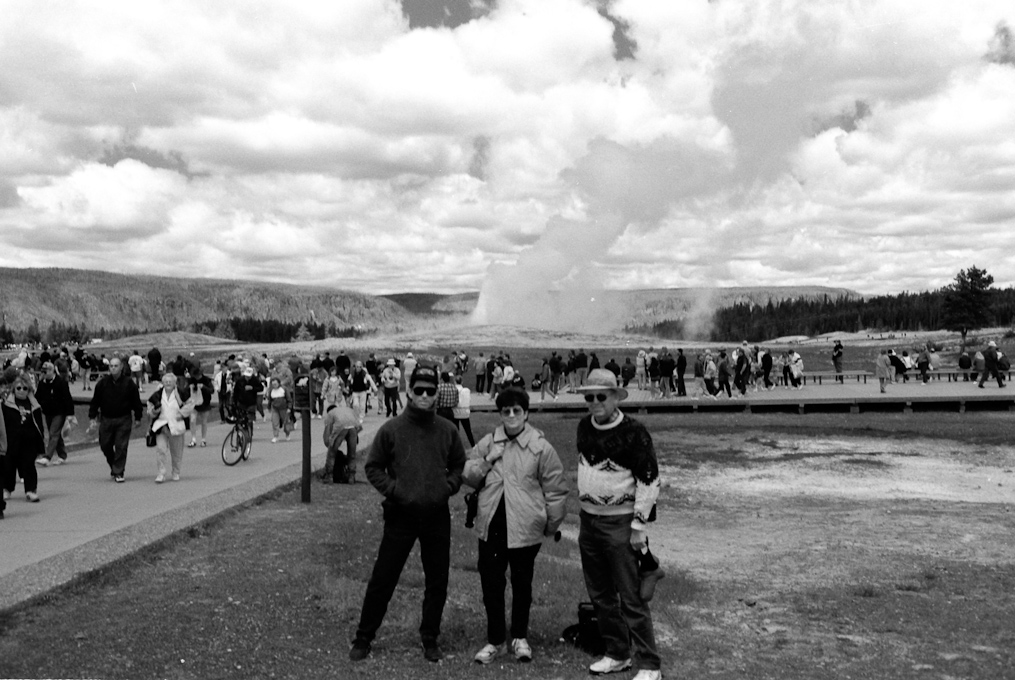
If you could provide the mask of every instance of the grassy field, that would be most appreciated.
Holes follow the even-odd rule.
[[[652,606],[667,678],[1015,678],[1015,531],[1012,504],[927,501],[828,502],[808,495],[745,500],[722,481],[731,472],[765,477],[778,465],[808,470],[820,462],[818,455],[751,459],[746,443],[787,438],[797,443],[836,436],[857,442],[884,441],[885,450],[912,442],[938,441],[942,459],[970,466],[1007,465],[1005,484],[1015,485],[1007,445],[1015,434],[1015,424],[1007,414],[739,415],[645,416],[656,442],[661,463],[667,467],[659,525],[653,535],[675,525],[689,541],[676,549]],[[576,516],[567,518],[564,541],[545,544],[537,561],[530,637],[536,658],[529,666],[507,661],[480,669],[471,657],[486,640],[474,535],[463,527],[462,496],[452,499],[453,521],[451,590],[444,618],[443,645],[449,657],[437,666],[422,660],[417,631],[423,579],[417,555],[411,556],[369,660],[354,666],[346,658],[381,532],[380,497],[368,484],[320,487],[310,505],[302,505],[295,487],[193,529],[40,602],[0,615],[0,677],[196,678],[583,678],[591,658],[557,640],[563,628],[576,620],[576,605],[586,597],[574,535]],[[747,556],[745,573],[731,572],[736,552],[753,539],[755,517],[781,515],[771,531],[772,551],[817,518],[822,547],[805,541],[778,563]],[[860,525],[860,542],[842,546],[842,512],[900,518],[897,550],[876,550],[882,525]],[[576,462],[573,439],[577,416],[532,416],[559,450],[573,485]],[[850,454],[831,456],[836,466],[869,474],[920,455],[921,444],[897,457]],[[960,549],[988,518],[998,532],[991,559],[971,559]],[[918,549],[911,535],[948,522],[959,525],[962,538]],[[488,432],[495,423],[490,415],[473,416],[476,434]],[[707,569],[697,557],[710,552],[718,556]],[[706,483],[718,480],[720,493],[706,493]]]

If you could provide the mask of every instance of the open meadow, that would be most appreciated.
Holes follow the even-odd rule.
[[[1015,678],[1015,455],[1010,447],[1015,425],[1009,413],[978,413],[754,415],[744,414],[644,415],[656,444],[665,482],[650,542],[668,571],[652,605],[667,678]],[[380,536],[380,496],[363,482],[352,486],[317,485],[313,503],[304,506],[292,487],[174,537],[63,591],[0,617],[0,676],[11,677],[203,678],[583,678],[591,658],[557,640],[585,597],[575,537],[577,518],[570,514],[560,543],[546,542],[537,561],[531,634],[536,660],[527,666],[507,661],[480,669],[471,657],[486,640],[474,536],[464,528],[461,494],[454,499],[451,590],[444,618],[443,646],[449,657],[436,667],[423,660],[416,639],[423,580],[417,557],[411,557],[369,660],[355,666],[346,654]],[[532,421],[556,445],[574,483],[574,430],[578,415],[532,414]],[[496,422],[491,415],[474,414],[476,433],[488,432]]]

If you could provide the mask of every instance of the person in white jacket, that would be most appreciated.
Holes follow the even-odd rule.
[[[479,537],[478,565],[487,617],[487,644],[474,656],[476,663],[487,664],[506,651],[505,603],[506,571],[510,566],[512,593],[511,624],[510,631],[512,653],[518,661],[532,661],[532,650],[527,640],[534,563],[544,537],[553,536],[565,517],[568,486],[559,456],[540,430],[528,424],[529,396],[524,390],[509,387],[497,395],[496,403],[502,422],[492,434],[485,436],[472,451],[463,471],[463,482],[478,490],[478,502],[475,529]]]
[[[180,477],[186,427],[184,419],[190,416],[194,408],[194,401],[187,385],[178,386],[176,375],[168,371],[162,378],[162,387],[148,398],[148,413],[152,418],[151,430],[156,433],[156,455],[157,470],[156,483],[162,483],[165,479],[167,454],[171,461],[171,473],[173,481],[178,481]]]
[[[452,410],[453,415],[456,426],[464,431],[471,447],[476,445],[471,426],[471,393],[470,389],[462,384],[462,376],[458,375],[455,379],[459,396],[458,403]]]

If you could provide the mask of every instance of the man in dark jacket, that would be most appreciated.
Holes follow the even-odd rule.
[[[152,383],[160,381],[161,377],[161,370],[162,356],[160,350],[154,346],[148,353],[147,356],[149,364],[149,379]]]
[[[45,467],[51,464],[61,464],[67,461],[67,453],[63,436],[63,426],[68,420],[73,424],[77,423],[74,410],[74,404],[68,383],[57,373],[54,362],[43,363],[44,374],[38,385],[35,396],[40,405],[47,424],[48,438],[44,455],[35,460],[38,465]],[[57,457],[54,461],[54,453]]]
[[[434,368],[419,366],[410,377],[409,403],[400,415],[383,423],[375,436],[364,467],[368,480],[383,495],[384,527],[381,543],[364,599],[358,628],[349,654],[352,661],[366,659],[410,551],[418,539],[425,581],[420,633],[424,657],[432,663],[444,657],[437,641],[447,594],[450,564],[450,514],[447,500],[460,489],[466,456],[456,425],[434,413],[439,379]]]
[[[98,422],[99,443],[110,467],[110,473],[116,483],[123,483],[128,446],[132,427],[140,423],[143,411],[143,407],[136,385],[124,371],[121,357],[115,356],[109,361],[109,373],[103,376],[96,385],[89,409],[89,416],[93,426]]]

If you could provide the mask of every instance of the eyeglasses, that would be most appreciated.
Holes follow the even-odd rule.
[[[505,418],[510,417],[517,416],[521,416],[525,413],[524,409],[520,406],[513,406],[511,407],[505,407],[500,410],[500,415]]]
[[[584,398],[586,402],[591,403],[594,401],[605,402],[609,396],[607,393],[599,392],[601,393],[589,394],[585,394]]]
[[[413,387],[413,393],[417,396],[435,396],[437,393],[437,387]]]

